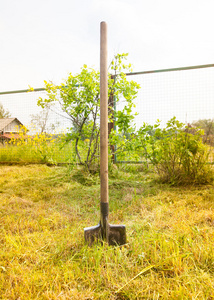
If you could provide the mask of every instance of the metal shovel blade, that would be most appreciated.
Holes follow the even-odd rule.
[[[124,245],[126,242],[126,229],[125,225],[113,225],[109,224],[108,240],[108,244],[111,245]]]
[[[101,224],[96,225],[98,226],[88,227],[84,229],[84,233],[85,241],[90,245],[98,241],[105,241],[110,245],[114,246],[119,245],[124,245],[126,242],[126,230],[125,225],[115,225],[107,224],[106,229],[105,231],[102,227]]]
[[[89,227],[84,228],[84,234],[85,240],[90,246],[94,243],[97,242],[97,241],[102,239],[101,229],[101,225],[99,223],[97,226]]]

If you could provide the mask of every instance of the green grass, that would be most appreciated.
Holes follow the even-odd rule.
[[[78,162],[77,156],[75,152],[75,142],[73,141],[66,143],[59,139],[55,139],[49,140],[49,137],[42,135],[37,138],[32,139],[24,140],[20,142],[16,140],[15,144],[8,144],[2,145],[0,142],[0,163],[10,163],[31,164],[38,163],[36,164],[44,163],[53,164],[70,163],[74,163],[74,164]],[[83,161],[85,160],[87,155],[86,148],[86,143],[83,141],[79,141],[79,150],[81,157]]]
[[[55,141],[52,143],[48,142],[44,142],[40,144],[34,145],[26,143],[19,145],[9,145],[7,144],[4,146],[0,144],[0,162],[15,163],[24,163],[22,164],[31,163],[49,163],[51,164],[76,162],[76,156],[73,149],[73,145],[70,143],[63,146],[59,141]]]
[[[96,244],[89,248],[84,241],[84,227],[96,225],[99,221],[99,196],[100,188],[98,175],[88,175],[81,169],[69,169],[65,167],[48,167],[44,165],[30,165],[26,166],[0,166],[0,299],[120,299],[214,299],[214,190],[212,185],[197,187],[170,187],[156,182],[153,172],[144,172],[141,166],[122,166],[112,169],[109,180],[110,213],[109,220],[111,224],[125,224],[127,231],[127,244],[119,247],[110,247],[106,245]]]

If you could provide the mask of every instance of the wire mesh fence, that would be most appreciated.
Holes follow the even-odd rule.
[[[188,124],[192,124],[197,121],[202,120],[209,120],[213,121],[214,117],[214,64],[210,65],[189,67],[164,70],[149,71],[127,74],[128,80],[133,80],[140,84],[140,89],[136,101],[136,106],[133,110],[137,113],[134,122],[138,130],[144,123],[153,124],[159,119],[163,127],[174,116],[181,122]],[[30,141],[35,137],[39,138],[39,134],[42,135],[44,130],[48,135],[48,143],[51,145],[44,155],[49,155],[48,151],[52,153],[50,158],[55,162],[69,162],[74,158],[75,154],[70,146],[63,147],[58,143],[55,142],[55,138],[69,132],[72,125],[71,119],[63,112],[59,104],[56,103],[45,112],[37,104],[37,100],[41,97],[46,98],[46,91],[42,89],[37,89],[32,92],[22,91],[0,92],[0,102],[5,110],[9,110],[11,118],[15,118],[21,122],[27,129],[27,135],[31,137]],[[21,159],[18,155],[17,147],[12,146],[8,147],[8,140],[0,143],[0,161],[16,161]],[[38,156],[42,151],[35,142],[34,155],[29,157],[29,162],[35,160],[35,148]],[[124,106],[123,99],[116,104],[116,110]],[[5,128],[0,128],[0,134],[3,134]],[[44,128],[44,122],[38,122],[45,118],[45,131]],[[11,152],[10,159],[5,153]],[[32,147],[32,142],[28,141],[28,146]],[[45,139],[43,134],[43,139],[40,135],[40,140]],[[40,156],[40,161],[45,158]],[[21,155],[27,155],[27,151]],[[46,120],[44,115],[46,112]]]
[[[199,66],[149,71],[134,73],[129,74],[128,79],[133,80],[140,84],[141,88],[136,99],[136,108],[135,110],[138,114],[135,120],[137,127],[141,127],[142,121],[153,125],[157,119],[161,120],[163,124],[174,116],[179,120],[187,124],[200,119],[212,119],[214,116],[214,64]],[[122,105],[122,102],[117,105]]]
[[[46,91],[42,89],[38,89],[38,92],[35,88],[35,91],[30,92],[26,90],[24,91],[18,91],[6,92],[0,93],[0,103],[3,105],[4,109],[9,111],[11,116],[12,117],[16,118],[22,122],[27,128],[31,129],[32,125],[36,123],[36,131],[38,132],[42,131],[42,125],[38,121],[36,117],[42,118],[43,109],[37,105],[37,100],[40,98],[46,98]],[[49,133],[54,133],[52,132],[58,133],[67,130],[65,129],[72,126],[70,120],[62,110],[59,104],[55,103],[48,111],[47,122],[46,126],[45,131]]]
[[[179,121],[188,126],[189,128],[198,126],[204,130],[204,134],[203,139],[205,143],[209,144],[210,150],[210,161],[213,161],[213,153],[214,121],[214,67],[213,63],[208,65],[194,66],[182,68],[178,68],[159,70],[139,72],[127,74],[127,79],[136,81],[141,86],[136,101],[136,107],[134,110],[136,114],[133,124],[138,130],[145,123],[152,125],[157,124],[158,119],[160,122],[160,128],[164,128],[169,120],[175,117]],[[129,152],[125,158],[124,155],[122,161],[120,159],[120,155],[116,156],[117,161],[125,162],[133,162],[133,154]],[[116,110],[121,109],[124,105],[123,100],[117,104]],[[138,156],[139,161],[145,160],[145,158]]]

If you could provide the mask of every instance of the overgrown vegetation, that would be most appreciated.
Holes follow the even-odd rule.
[[[175,117],[167,122],[165,129],[161,127],[161,123],[157,122],[154,126],[145,124],[136,132],[131,126],[127,135],[121,134],[122,129],[116,135],[114,130],[111,134],[111,143],[116,144],[117,159],[126,161],[130,160],[138,162],[140,160],[145,169],[152,169],[157,172],[160,181],[174,185],[205,184],[212,184],[214,176],[213,164],[209,163],[213,161],[213,146],[204,143],[204,131],[196,127],[190,127],[180,122]],[[57,135],[42,133],[29,136],[26,128],[23,128],[18,139],[13,138],[10,142],[1,147],[0,154],[0,161],[8,162],[31,163],[45,163],[49,164],[68,163],[76,165],[79,161],[79,155],[83,161],[87,161],[88,157],[88,151],[91,146],[89,138],[78,140],[78,156],[75,150],[76,146],[76,139],[71,140],[65,144],[65,140],[69,135]],[[92,173],[99,173],[99,155],[96,164],[94,162],[87,165],[87,169]],[[111,156],[109,156],[109,168],[111,168]],[[88,129],[90,132],[90,125]]]
[[[156,183],[154,173],[144,171],[143,166],[123,165],[111,169],[109,182],[110,204],[110,223],[115,224],[125,224],[127,229],[127,244],[120,247],[110,247],[106,245],[95,245],[89,248],[84,241],[84,227],[96,225],[99,220],[99,176],[84,172],[81,168],[72,170],[64,167],[48,167],[44,165],[19,166],[0,166],[0,173],[0,299],[97,299],[212,299],[214,295],[214,187],[210,185],[180,188]]]
[[[67,152],[66,147],[62,150],[63,144],[62,146],[61,138],[56,137],[52,134],[40,133],[36,133],[32,135],[27,134],[28,129],[23,126],[19,132],[19,136],[18,140],[12,133],[12,138],[7,142],[0,146],[0,162],[17,163],[44,163],[53,164],[63,162],[68,162],[72,159],[72,155],[71,146],[67,146]]]
[[[159,120],[154,126],[143,123],[145,124],[136,132],[127,137],[123,137],[118,145],[118,160],[124,160],[129,159],[137,161],[142,160],[142,161],[147,169],[150,163],[159,176],[159,179],[163,182],[177,185],[178,184],[203,184],[212,183],[213,179],[213,166],[209,163],[212,158],[212,148],[204,143],[204,131],[196,127],[191,128],[180,122],[175,117],[167,122],[166,126],[163,129]]]
[[[146,157],[149,158],[155,169],[159,175],[162,181],[172,184],[196,184],[211,183],[213,179],[213,170],[212,165],[208,164],[209,160],[210,148],[203,143],[203,138],[204,132],[197,128],[191,128],[173,118],[166,124],[166,128],[160,129],[160,123],[158,123],[150,129],[153,133],[146,137],[145,136],[145,130],[149,130],[145,127],[141,128],[140,132],[144,137],[144,141],[148,141],[144,148]]]

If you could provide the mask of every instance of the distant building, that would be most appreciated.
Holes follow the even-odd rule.
[[[2,118],[4,119],[0,119],[0,143],[4,143],[5,141],[9,141],[13,138],[18,139],[24,136],[20,134],[24,132],[23,125],[17,118]]]

